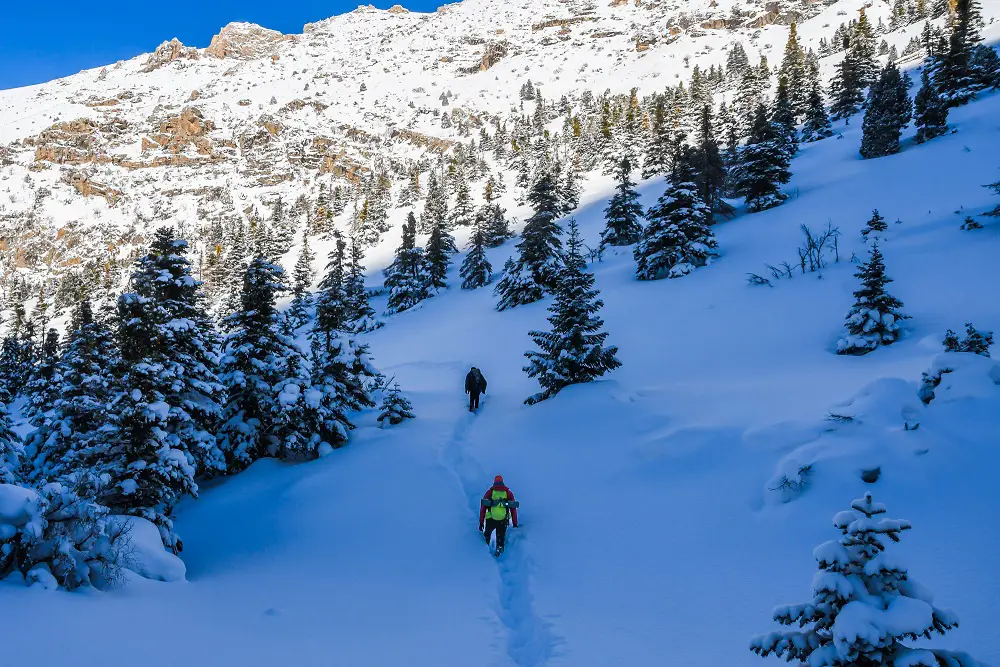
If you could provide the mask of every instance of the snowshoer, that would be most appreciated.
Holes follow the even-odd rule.
[[[496,531],[496,546],[495,555],[498,556],[504,552],[505,537],[508,523],[512,522],[514,528],[518,528],[517,507],[513,493],[504,483],[502,476],[497,475],[492,486],[485,493],[481,505],[479,519],[479,530],[483,533],[485,541],[489,546],[493,532]]]
[[[487,386],[487,382],[481,371],[476,367],[473,366],[466,377],[465,386],[465,392],[470,396],[469,409],[472,412],[479,408],[480,394],[485,394]]]

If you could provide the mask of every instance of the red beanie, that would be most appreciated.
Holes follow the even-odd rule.
[[[504,482],[503,478],[501,475],[497,475],[494,479],[494,485],[501,484],[505,483]]]

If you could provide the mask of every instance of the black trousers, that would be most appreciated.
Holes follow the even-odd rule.
[[[490,518],[486,518],[484,534],[488,543],[495,529],[496,533],[496,543],[497,547],[503,547],[505,542],[505,538],[507,526],[507,520],[505,519],[500,521]]]
[[[480,404],[480,392],[470,392],[469,396],[470,398],[470,410],[478,409]]]

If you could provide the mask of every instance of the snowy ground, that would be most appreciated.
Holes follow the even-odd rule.
[[[370,338],[378,365],[398,380],[413,400],[418,420],[381,432],[365,414],[350,446],[318,462],[295,466],[266,462],[209,489],[178,512],[189,581],[167,584],[138,579],[113,592],[53,593],[2,583],[4,653],[13,664],[135,665],[267,665],[581,667],[614,665],[760,665],[747,648],[751,634],[771,630],[771,607],[808,599],[815,545],[836,535],[830,517],[868,489],[914,527],[894,549],[943,606],[957,610],[963,625],[934,645],[967,650],[985,663],[1000,664],[1000,634],[994,604],[1000,594],[997,466],[1000,390],[982,371],[972,396],[941,397],[925,409],[915,398],[920,375],[938,354],[944,331],[968,322],[999,331],[1000,225],[963,233],[960,221],[997,203],[981,185],[999,177],[1000,95],[953,113],[958,133],[877,161],[858,160],[859,120],[840,138],[806,146],[793,164],[795,200],[780,208],[719,225],[719,262],[681,280],[643,284],[633,281],[630,255],[612,256],[594,268],[606,305],[603,315],[624,366],[605,381],[572,389],[531,409],[520,404],[536,387],[521,371],[528,330],[544,325],[545,303],[497,314],[490,291],[452,292],[391,320]],[[903,342],[859,359],[832,354],[855,284],[851,263],[768,287],[747,287],[746,274],[795,257],[801,225],[840,225],[842,257],[868,254],[858,232],[876,206],[891,223],[883,246],[894,293],[911,316]],[[477,498],[499,472],[521,500],[522,524],[499,563],[489,556],[476,533]],[[491,388],[478,415],[466,412],[461,381],[472,363],[483,369]],[[807,490],[789,501],[772,489],[775,472],[804,464],[814,466]],[[853,424],[826,421],[827,411],[883,377],[855,406]],[[597,240],[603,200],[577,215],[588,240]],[[881,465],[883,477],[871,487],[860,480],[859,470]],[[920,421],[919,431],[903,431],[903,419]],[[648,204],[660,191],[653,183],[646,190]],[[510,245],[491,258],[497,269]]]

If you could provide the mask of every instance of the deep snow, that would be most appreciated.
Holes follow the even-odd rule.
[[[914,526],[892,550],[962,623],[934,646],[967,650],[985,663],[1000,664],[1000,631],[994,603],[1000,593],[997,467],[1000,389],[984,361],[954,393],[946,389],[926,408],[915,398],[921,375],[939,354],[944,331],[970,322],[999,331],[1000,223],[970,233],[958,230],[963,218],[996,204],[981,184],[997,180],[1000,96],[994,95],[951,114],[957,133],[876,161],[858,159],[860,117],[838,138],[803,147],[787,189],[797,197],[778,209],[719,224],[720,260],[680,280],[638,284],[628,251],[593,266],[606,306],[601,313],[624,366],[603,381],[566,390],[554,399],[530,408],[521,404],[537,388],[521,371],[530,329],[544,326],[546,303],[497,314],[490,290],[447,292],[369,336],[376,362],[412,399],[417,419],[395,428],[376,429],[374,412],[364,414],[349,446],[319,461],[295,466],[266,461],[211,487],[179,509],[177,527],[185,542],[186,584],[135,579],[112,592],[46,592],[0,582],[6,657],[12,664],[157,665],[549,666],[763,665],[747,648],[752,634],[773,630],[772,607],[808,598],[814,546],[837,536],[830,518],[867,490]],[[856,283],[849,257],[868,254],[858,231],[876,206],[891,223],[883,244],[892,290],[910,316],[902,342],[858,359],[833,354]],[[821,226],[840,225],[842,262],[822,273],[776,282],[773,288],[747,286],[746,274],[794,257],[802,225]],[[522,524],[500,561],[491,559],[476,532],[477,498],[499,472],[520,499]],[[479,415],[468,414],[460,387],[471,364],[482,367],[490,386]],[[591,242],[599,237],[606,182],[586,184],[592,202],[576,215]],[[813,466],[802,494],[773,492],[775,473]],[[858,473],[879,465],[879,482],[866,486]],[[659,183],[644,186],[646,204],[659,195]],[[829,409],[836,413],[855,417],[849,424],[827,420]],[[497,269],[512,243],[490,256]]]

